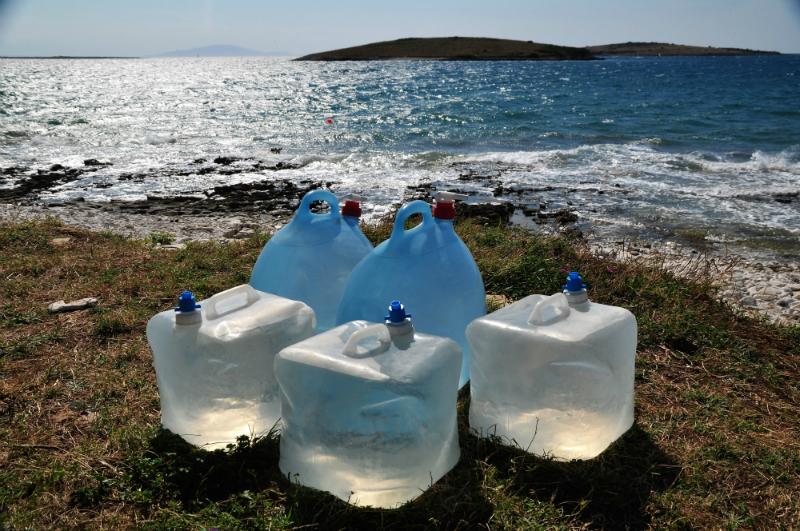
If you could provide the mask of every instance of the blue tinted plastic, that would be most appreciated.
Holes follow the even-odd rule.
[[[254,288],[308,304],[316,314],[318,332],[334,327],[337,308],[349,275],[358,262],[372,250],[372,245],[360,230],[358,218],[340,215],[337,198],[330,191],[314,190],[304,196],[292,220],[268,240],[255,265],[249,282]],[[310,206],[313,201],[323,201],[329,203],[330,211],[323,214],[311,213]]]
[[[469,346],[465,336],[466,326],[474,319],[486,314],[484,287],[480,273],[468,249],[456,234],[451,221],[434,219],[429,204],[422,201],[413,201],[399,210],[390,239],[380,244],[353,270],[344,293],[337,316],[338,325],[355,320],[381,321],[386,314],[386,300],[399,300],[413,312],[416,331],[452,338],[461,346],[463,354],[462,370],[459,388],[469,380]],[[423,222],[408,231],[404,229],[405,222],[412,214],[422,214]]]

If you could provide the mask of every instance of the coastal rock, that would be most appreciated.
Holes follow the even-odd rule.
[[[88,169],[66,168],[52,171],[39,169],[33,174],[29,173],[21,174],[13,171],[9,174],[18,179],[15,187],[0,189],[0,202],[6,202],[22,200],[28,200],[30,196],[40,191],[77,180],[84,174],[95,169]]]
[[[232,164],[237,161],[242,159],[238,157],[228,156],[220,156],[213,159],[213,163],[225,166]]]
[[[742,306],[749,307],[755,307],[757,306],[757,302],[754,296],[746,296],[741,299],[740,298],[740,303]]]
[[[255,235],[256,232],[255,229],[249,226],[238,226],[223,233],[223,237],[231,239],[247,239]]]
[[[509,203],[468,203],[456,202],[456,214],[458,218],[471,218],[481,223],[495,225],[507,225],[514,210],[514,206]]]
[[[537,217],[542,220],[547,219],[552,219],[556,221],[559,225],[563,225],[575,222],[578,220],[578,216],[575,212],[565,209],[550,213],[541,212],[541,211],[536,213]]]
[[[93,158],[91,159],[87,159],[83,161],[84,166],[97,167],[111,166],[112,164],[109,162],[101,162],[98,160]]]
[[[773,199],[777,202],[787,204],[797,202],[800,197],[800,192],[794,192],[792,193],[777,193],[773,194]]]

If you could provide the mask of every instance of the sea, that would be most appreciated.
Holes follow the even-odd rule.
[[[576,211],[583,230],[608,238],[668,239],[687,234],[722,245],[797,260],[800,249],[800,55],[775,56],[606,58],[598,61],[477,62],[397,61],[375,62],[294,62],[284,58],[0,59],[0,167],[46,168],[54,164],[77,168],[88,158],[113,163],[92,174],[39,194],[42,203],[81,200],[88,202],[140,201],[149,196],[197,195],[220,184],[274,179],[277,172],[185,172],[198,160],[226,156],[292,163],[295,167],[278,172],[282,179],[327,182],[336,193],[362,195],[367,219],[382,215],[420,185],[471,193],[470,201],[524,201],[540,209]],[[115,180],[138,171],[153,178]]]

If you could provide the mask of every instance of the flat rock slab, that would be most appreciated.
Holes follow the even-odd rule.
[[[88,298],[83,298],[78,300],[67,302],[63,300],[54,302],[48,305],[48,311],[52,313],[56,313],[74,311],[83,309],[95,306],[98,302],[98,299],[90,297]]]

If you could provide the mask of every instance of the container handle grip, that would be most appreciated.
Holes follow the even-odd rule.
[[[309,192],[304,195],[295,214],[295,219],[301,221],[308,222],[317,216],[321,217],[330,216],[339,216],[339,202],[335,195],[330,191],[321,189],[317,189]],[[310,209],[311,204],[316,201],[322,201],[327,203],[330,207],[330,212],[323,214],[313,214]]]
[[[570,312],[570,308],[567,299],[563,293],[558,293],[541,300],[536,304],[527,322],[532,325],[544,326],[553,324],[566,318]]]
[[[391,342],[391,337],[388,328],[383,324],[372,324],[356,331],[350,336],[343,348],[342,353],[348,357],[357,358],[363,358],[379,352],[385,351]],[[359,344],[367,338],[372,338],[377,340],[379,344],[365,347],[359,350]]]
[[[398,211],[390,238],[390,241],[401,236],[405,232],[405,224],[409,217],[415,214],[421,214],[423,219],[419,226],[431,223],[433,219],[431,211],[431,205],[425,201],[419,200],[415,200],[405,205]]]
[[[215,319],[237,310],[245,308],[250,306],[259,300],[258,292],[254,288],[248,284],[244,284],[219,293],[204,301],[204,310],[206,319],[211,320]],[[230,303],[226,305],[220,304],[226,302]]]

